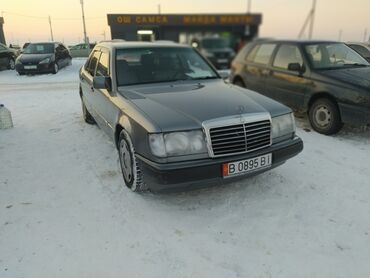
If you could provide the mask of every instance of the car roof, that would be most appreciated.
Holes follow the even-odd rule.
[[[295,39],[297,40],[291,39],[284,39],[262,38],[258,38],[252,42],[257,43],[261,43],[265,42],[270,43],[286,43],[305,44],[311,44],[330,43],[343,43],[343,42],[327,40],[317,40],[299,39]]]
[[[55,41],[51,42],[50,41],[48,42],[31,42],[28,44],[63,44],[60,42],[53,42]]]
[[[115,48],[137,48],[152,47],[156,47],[161,48],[166,47],[191,48],[190,46],[173,42],[167,42],[163,41],[159,42],[149,42],[129,41],[104,41],[106,42],[101,42],[96,45],[96,47],[104,47],[112,49]]]
[[[346,44],[361,45],[362,46],[369,47],[370,45],[370,41],[368,42],[356,42],[350,41],[352,42],[346,42]]]

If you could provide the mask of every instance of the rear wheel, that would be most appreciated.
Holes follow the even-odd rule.
[[[329,135],[337,133],[341,129],[343,125],[341,119],[339,110],[335,102],[327,98],[321,98],[314,101],[309,110],[309,119],[313,129],[322,134]]]
[[[130,138],[129,134],[124,130],[122,130],[119,137],[118,148],[119,157],[123,178],[126,185],[130,189],[135,192],[140,192],[145,190],[145,186],[142,179],[142,173],[140,168],[136,160],[134,147]]]

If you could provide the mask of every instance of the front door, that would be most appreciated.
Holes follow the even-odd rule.
[[[114,136],[115,124],[116,120],[119,110],[114,104],[114,100],[115,96],[110,92],[106,89],[94,89],[94,97],[96,112],[99,114],[103,121],[104,126],[101,127],[111,136]],[[110,58],[108,49],[102,48],[100,57],[97,65],[96,72],[95,76],[101,76],[110,77]]]

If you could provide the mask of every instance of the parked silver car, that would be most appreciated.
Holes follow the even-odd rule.
[[[95,44],[90,44],[90,45],[82,43],[83,44],[78,44],[74,46],[69,47],[70,55],[73,57],[88,57],[92,49],[94,48]]]

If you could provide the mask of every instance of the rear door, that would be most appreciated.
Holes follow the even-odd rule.
[[[265,89],[265,85],[266,77],[269,73],[269,66],[271,59],[273,53],[276,46],[276,43],[262,43],[256,45],[249,53],[246,57],[246,62],[242,74],[243,81],[247,88],[258,92],[263,94],[268,95]]]
[[[304,102],[304,98],[308,85],[309,80],[308,79],[309,74],[300,49],[298,45],[286,43],[279,45],[273,60],[270,74],[266,79],[266,90],[272,98],[294,108],[299,108],[303,106]],[[298,64],[303,69],[301,72],[288,70],[288,65],[293,63]]]

